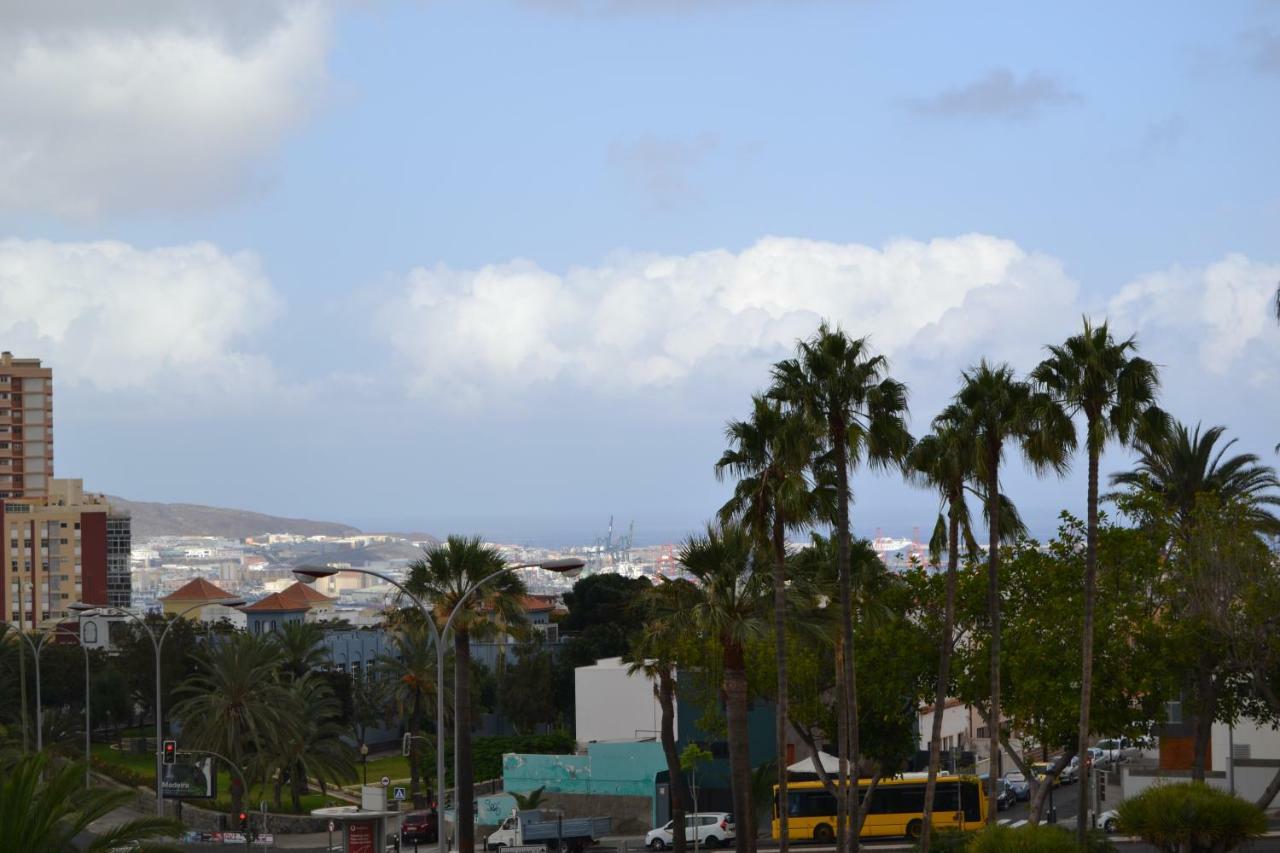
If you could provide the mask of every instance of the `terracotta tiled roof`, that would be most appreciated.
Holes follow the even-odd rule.
[[[291,598],[305,601],[312,604],[324,604],[332,602],[334,598],[325,595],[316,590],[312,586],[299,581],[282,591],[281,595]]]
[[[310,606],[307,602],[295,597],[288,597],[281,593],[274,593],[241,609],[247,612],[291,612],[308,610]]]
[[[527,595],[522,598],[522,607],[527,612],[546,612],[556,610],[557,606],[555,602],[551,597],[531,595]]]
[[[189,582],[170,594],[161,598],[161,601],[189,602],[208,601],[233,598],[233,596],[210,582],[202,578],[198,578]]]

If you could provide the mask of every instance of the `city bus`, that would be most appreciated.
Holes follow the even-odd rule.
[[[870,798],[869,808],[860,837],[917,837],[921,834],[926,780],[925,774],[911,774],[904,777],[880,780]],[[834,841],[837,809],[835,797],[818,781],[799,781],[788,784],[788,833],[790,839],[829,843]],[[975,777],[941,774],[937,777],[934,802],[933,825],[937,828],[980,829],[986,820],[988,805],[980,780]],[[780,834],[777,787],[774,786],[773,838],[777,840]],[[860,798],[865,798],[869,780],[863,779],[859,781]]]

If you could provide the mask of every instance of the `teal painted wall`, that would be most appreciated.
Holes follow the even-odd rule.
[[[508,754],[503,757],[503,782],[505,791],[523,793],[545,786],[548,792],[571,794],[598,794],[653,797],[656,773],[667,768],[660,744],[654,742],[589,744],[587,755],[552,755]]]

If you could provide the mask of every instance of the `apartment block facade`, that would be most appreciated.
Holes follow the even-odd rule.
[[[42,366],[39,359],[16,358],[8,351],[0,353],[0,498],[42,498],[47,494],[53,471],[52,381],[52,369]]]
[[[6,621],[34,628],[49,620],[69,618],[68,605],[76,601],[121,607],[131,604],[131,520],[127,513],[115,511],[103,496],[84,492],[81,479],[53,479],[53,371],[36,359],[14,357],[9,351],[0,353],[0,547],[5,553],[0,565],[0,613]]]

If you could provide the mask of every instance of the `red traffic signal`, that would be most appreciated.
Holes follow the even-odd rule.
[[[248,814],[244,811],[240,811],[238,815],[239,827],[242,831],[248,829]]]
[[[176,755],[177,745],[175,740],[164,740],[162,744],[162,763],[168,765],[172,765],[176,763]]]

